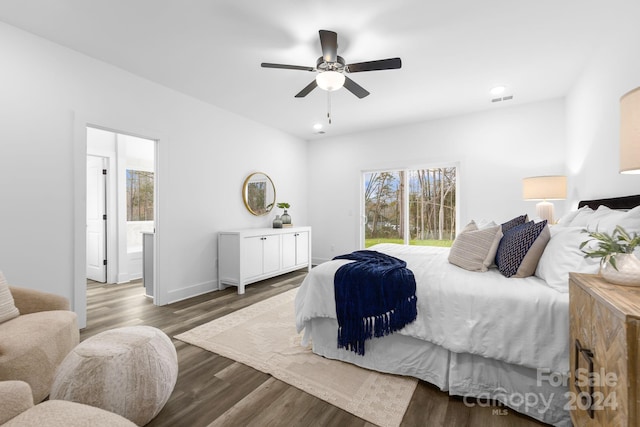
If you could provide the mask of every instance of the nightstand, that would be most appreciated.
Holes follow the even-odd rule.
[[[569,280],[570,308],[570,352],[569,405],[574,426],[640,426],[640,394],[640,356],[640,288],[622,286],[610,284],[597,275],[571,273]]]

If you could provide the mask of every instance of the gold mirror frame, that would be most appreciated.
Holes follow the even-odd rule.
[[[276,199],[276,193],[275,186],[269,176],[261,172],[256,172],[249,175],[244,181],[242,191],[242,195],[245,206],[252,215],[261,216],[268,214],[274,207]]]

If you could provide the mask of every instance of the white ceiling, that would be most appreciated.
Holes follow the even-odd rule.
[[[638,16],[638,0],[349,0],[270,0],[1,0],[0,20],[204,101],[308,140],[324,137],[313,133],[313,123],[324,123],[325,137],[565,96],[595,49],[622,25],[633,25],[631,19]],[[326,123],[327,93],[318,88],[302,100],[293,97],[316,76],[311,72],[260,68],[261,62],[314,66],[321,53],[318,35],[319,28],[338,32],[338,54],[350,63],[401,56],[403,69],[350,74],[351,78],[372,94],[361,100],[342,88],[331,96],[332,125]],[[514,100],[490,103],[489,88],[504,84]]]

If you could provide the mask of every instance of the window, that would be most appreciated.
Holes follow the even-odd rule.
[[[456,187],[456,167],[441,167],[437,168],[368,172],[364,174],[364,201],[365,223],[364,228],[365,248],[377,243],[401,243],[415,245],[450,246],[455,237],[456,219]]]
[[[127,207],[127,221],[153,221],[154,217],[153,207],[154,191],[154,173],[145,171],[127,169],[126,174],[127,180],[126,185]]]

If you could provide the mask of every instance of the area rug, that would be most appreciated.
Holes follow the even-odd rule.
[[[387,427],[399,426],[413,394],[417,383],[416,379],[380,373],[313,354],[310,348],[301,347],[301,335],[297,334],[295,328],[294,301],[298,289],[293,289],[177,335],[175,338],[255,368],[376,425]]]

